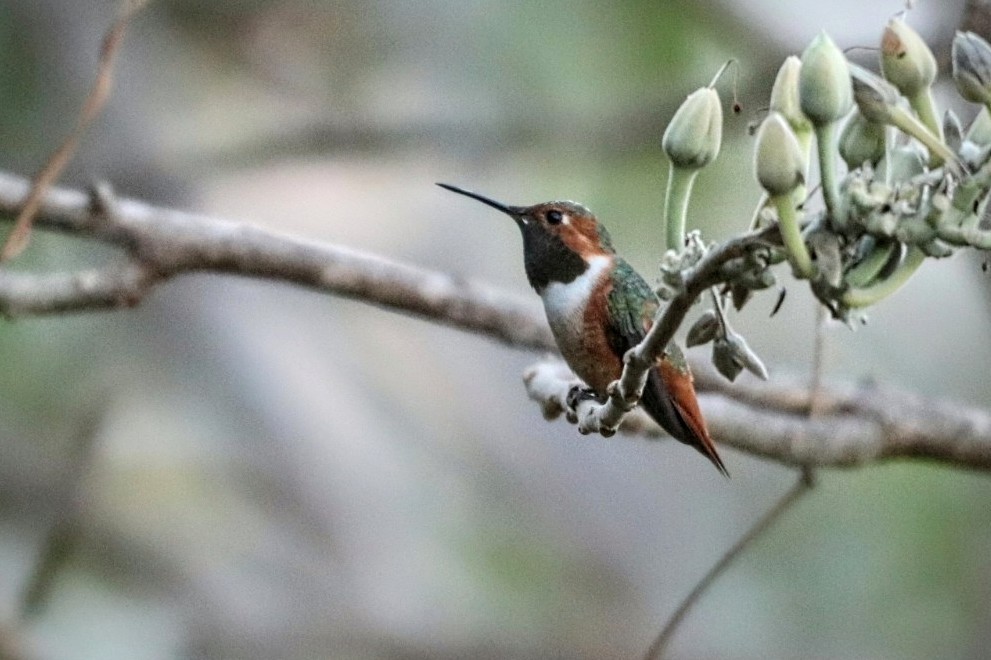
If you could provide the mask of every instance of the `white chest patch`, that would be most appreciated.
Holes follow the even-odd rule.
[[[561,334],[566,333],[570,330],[580,332],[586,304],[593,290],[611,263],[613,257],[602,255],[589,259],[589,266],[585,272],[570,283],[565,284],[557,282],[550,283],[540,294],[553,332],[561,339]]]

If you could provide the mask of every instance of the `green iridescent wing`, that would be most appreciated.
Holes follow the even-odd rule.
[[[628,350],[641,341],[645,334],[645,323],[649,323],[658,309],[658,302],[654,291],[634,269],[621,258],[616,258],[615,267],[612,274],[613,286],[608,296],[607,302],[609,309],[609,339],[611,347],[616,355],[621,357]]]

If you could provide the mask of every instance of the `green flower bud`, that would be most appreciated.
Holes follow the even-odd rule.
[[[991,150],[991,114],[985,105],[971,122],[958,149],[961,159],[970,166],[971,171],[976,171],[985,163]]]
[[[937,75],[937,64],[933,53],[917,32],[899,18],[894,18],[887,25],[882,35],[880,64],[885,78],[907,97],[915,96],[931,86]]]
[[[869,121],[857,110],[850,117],[846,123],[840,135],[838,147],[841,156],[850,170],[859,169],[865,162],[875,166],[885,155],[885,129],[884,125]]]
[[[816,127],[837,121],[846,115],[852,106],[852,91],[847,60],[841,51],[825,32],[821,32],[810,44],[803,53],[799,82],[800,102],[801,110]]]
[[[718,156],[721,143],[722,120],[722,110],[718,93],[712,88],[706,87],[697,90],[688,96],[679,108],[665,130],[662,140],[662,147],[675,167],[696,170],[706,166]]]
[[[958,174],[963,171],[963,167],[955,153],[929,127],[925,125],[914,115],[898,105],[901,98],[896,88],[879,76],[861,67],[851,64],[849,68],[851,74],[854,96],[859,110],[867,120],[879,123],[892,125],[922,143],[931,152],[930,165],[946,164],[947,169]]]
[[[786,195],[804,182],[805,161],[797,139],[789,124],[780,113],[772,112],[765,119],[758,130],[755,151],[755,171],[758,182],[772,197]]]
[[[812,131],[812,125],[801,109],[799,94],[799,79],[801,68],[801,61],[798,57],[793,55],[785,59],[778,71],[771,93],[769,109],[780,113],[788,122],[796,133]]]
[[[882,78],[862,67],[851,64],[849,66],[854,98],[861,114],[869,121],[882,124],[892,123],[893,109],[897,107],[900,96],[896,88]]]
[[[952,45],[952,74],[958,90],[962,97],[971,102],[987,104],[991,101],[991,46],[979,36],[971,32],[957,32]]]
[[[991,115],[987,107],[983,107],[969,126],[966,133],[966,140],[982,146],[991,144]]]

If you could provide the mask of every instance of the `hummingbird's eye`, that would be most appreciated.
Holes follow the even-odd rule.
[[[550,209],[546,214],[546,219],[548,223],[552,225],[556,225],[560,224],[563,220],[563,215],[561,211],[556,209]]]

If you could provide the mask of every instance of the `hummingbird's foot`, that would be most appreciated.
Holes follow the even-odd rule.
[[[599,398],[596,392],[590,387],[583,385],[575,385],[570,389],[566,399],[566,404],[572,411],[576,410],[578,405],[583,401],[588,400],[598,400]]]

